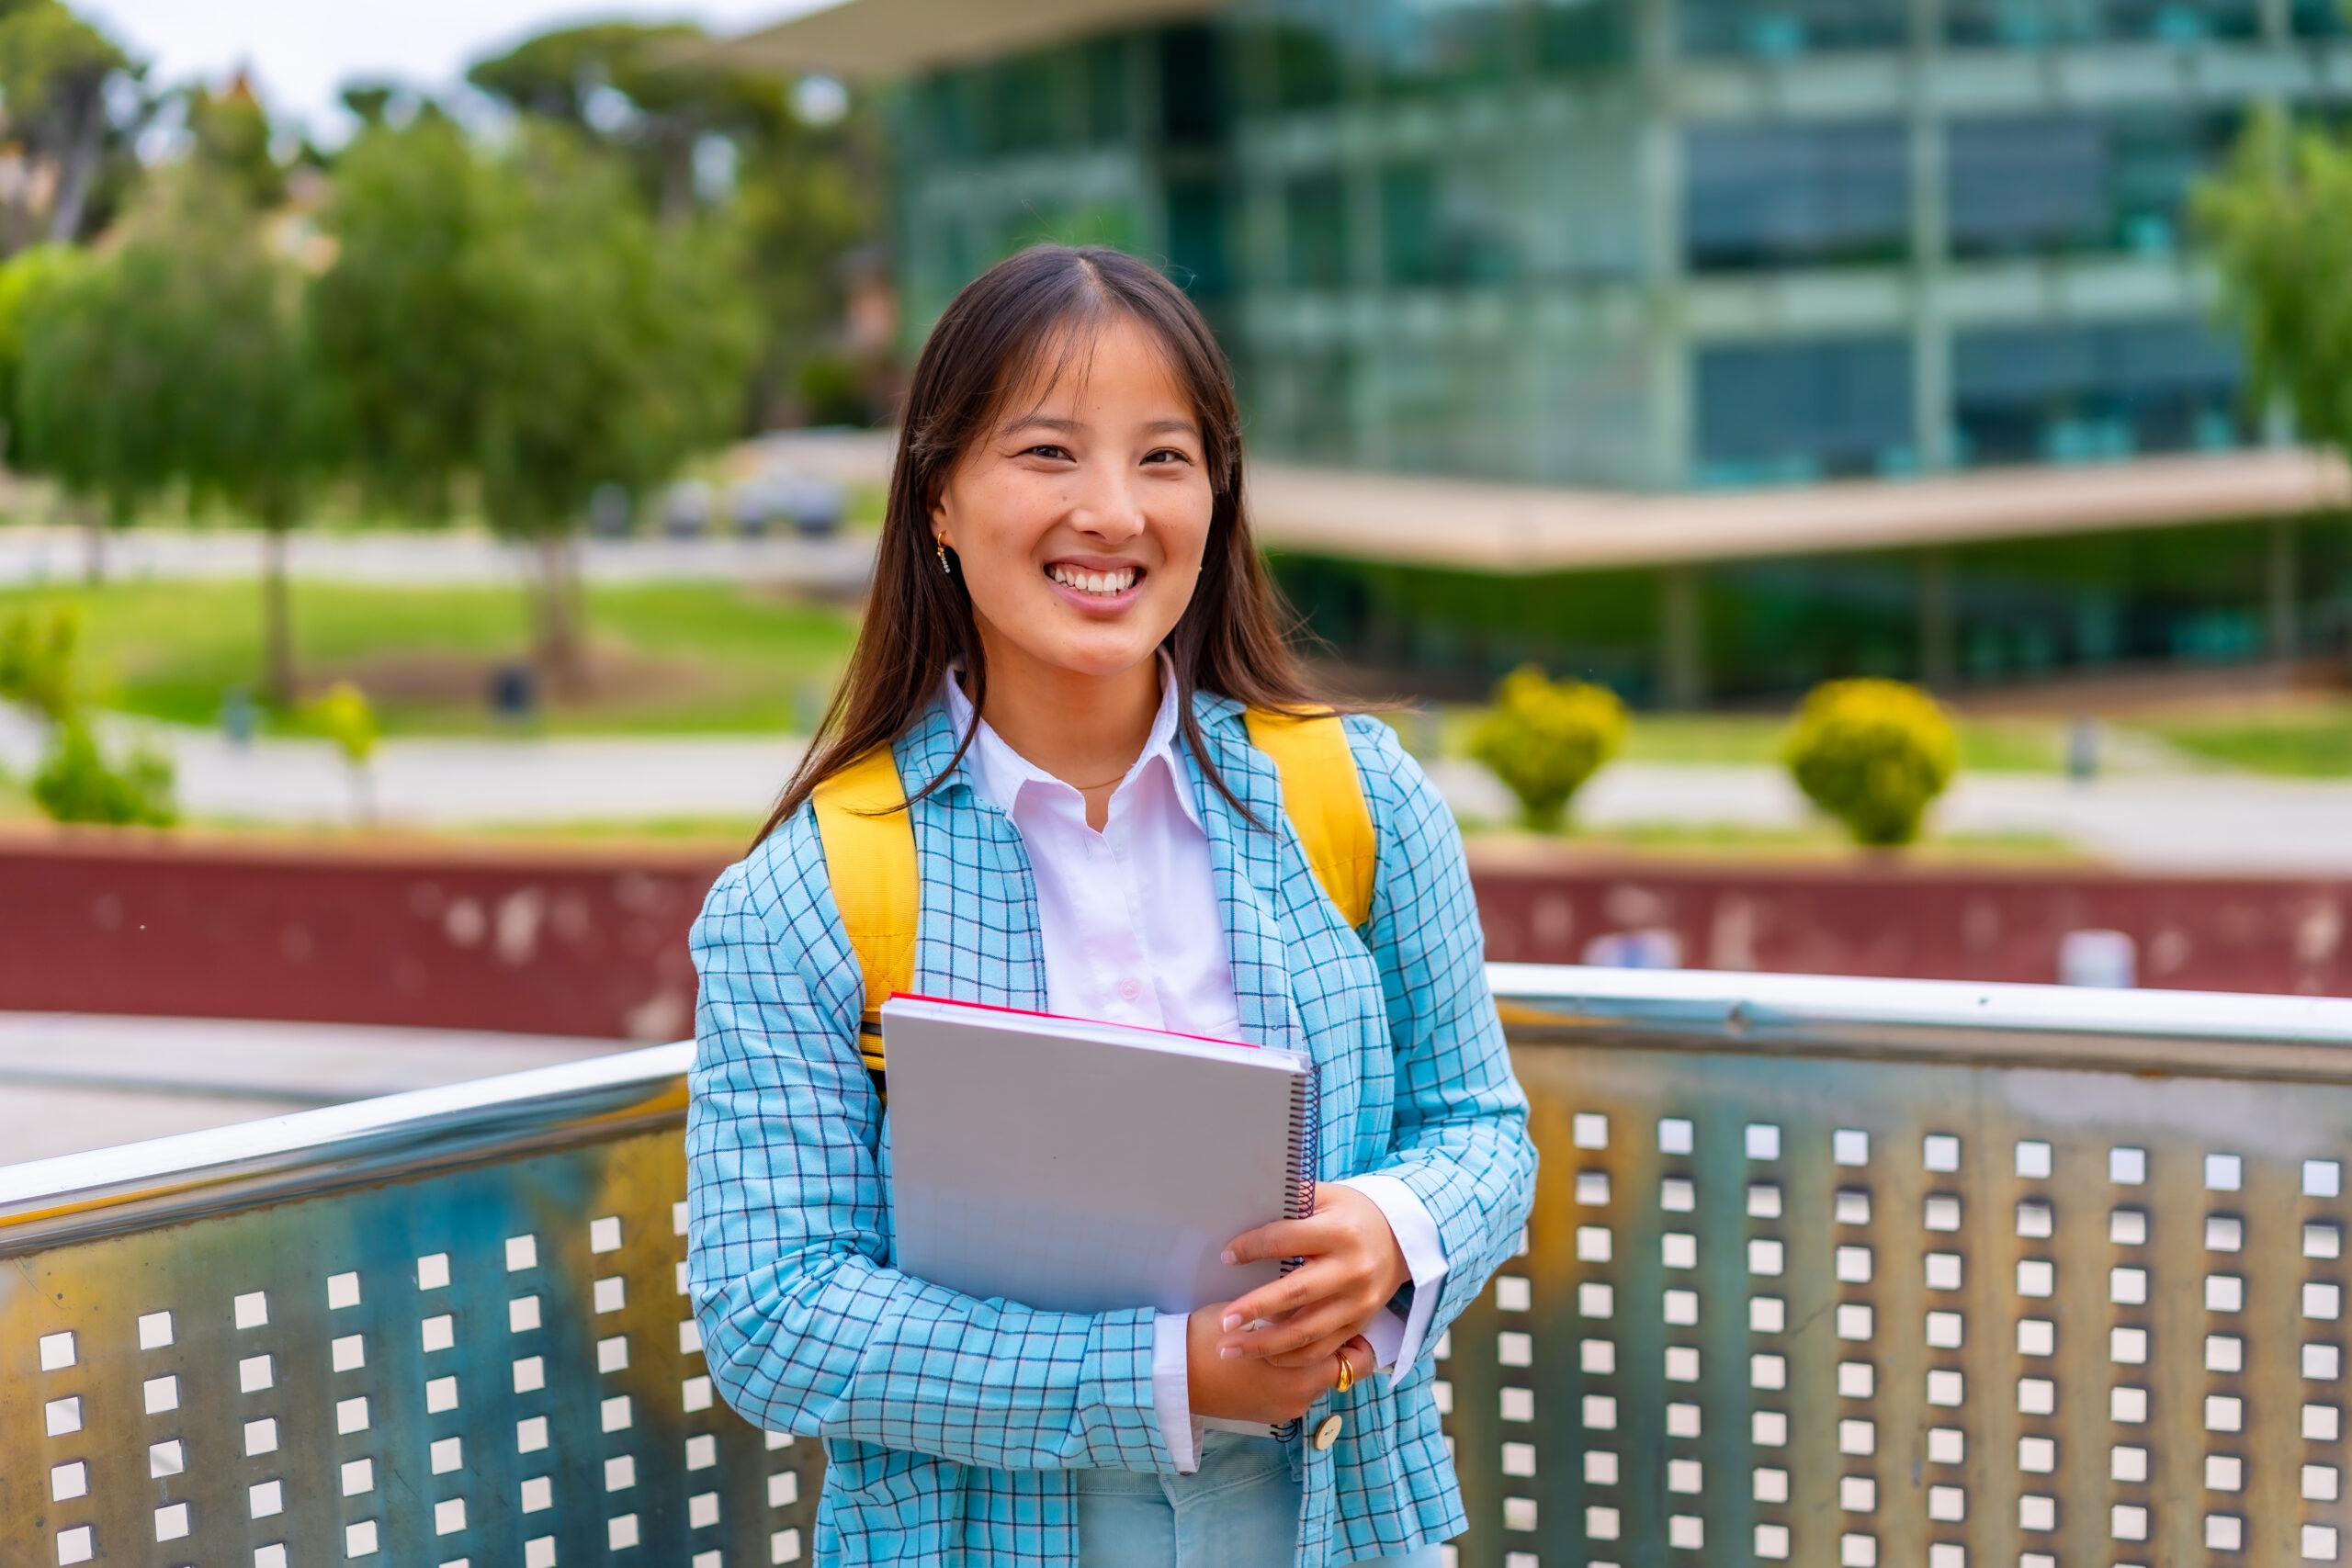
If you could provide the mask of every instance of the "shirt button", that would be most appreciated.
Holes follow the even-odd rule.
[[[1133,1001],[1138,998],[1141,988],[1139,982],[1132,976],[1122,980],[1118,987],[1119,994],[1126,1000]]]
[[[1333,1446],[1343,1425],[1343,1419],[1339,1414],[1332,1414],[1317,1426],[1312,1437],[1314,1447],[1318,1450],[1328,1450]]]

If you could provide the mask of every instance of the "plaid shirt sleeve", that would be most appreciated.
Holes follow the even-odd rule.
[[[1527,1132],[1529,1101],[1514,1073],[1485,968],[1485,942],[1458,825],[1435,785],[1386,724],[1371,715],[1346,718],[1380,845],[1367,942],[1380,971],[1396,1063],[1396,1143],[1380,1172],[1401,1180],[1425,1205],[1438,1228],[1446,1267],[1412,1364],[1396,1369],[1399,1378],[1430,1357],[1443,1330],[1481,1294],[1493,1272],[1510,1256],[1532,1206],[1537,1154]]]
[[[842,931],[810,814],[805,807],[713,884],[689,936],[699,979],[686,1145],[689,1168],[688,1281],[713,1380],[734,1409],[761,1427],[867,1442],[1002,1471],[1084,1467],[1172,1472],[1176,1466],[1153,1409],[1151,1308],[1091,1314],[1036,1311],[999,1298],[976,1299],[889,1268],[884,1187],[877,1163],[881,1107],[855,1048],[863,981]]]

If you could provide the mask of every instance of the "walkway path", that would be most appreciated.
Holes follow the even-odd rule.
[[[389,822],[440,826],[696,816],[747,818],[765,811],[797,757],[800,743],[788,738],[557,738],[536,739],[394,739],[382,742],[373,773],[379,818]],[[2051,833],[2124,865],[2243,872],[2352,873],[2352,782],[2294,781],[2233,773],[2120,773],[2083,784],[2052,774],[1966,774],[1937,809],[1935,824],[1946,831]],[[350,820],[352,781],[326,741],[266,738],[235,748],[218,733],[107,714],[100,728],[111,742],[144,735],[175,756],[182,808],[195,815],[286,823],[335,823]],[[1619,762],[1605,771],[1578,801],[1578,818],[1593,826],[1796,827],[1807,820],[1804,803],[1778,769]],[[1491,776],[1473,764],[1449,761],[1432,770],[1456,810],[1470,818],[1501,822],[1511,815],[1509,799]],[[26,775],[37,760],[41,732],[28,716],[0,705],[0,766]]]

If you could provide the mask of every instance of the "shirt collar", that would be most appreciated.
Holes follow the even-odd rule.
[[[1173,756],[1173,742],[1178,730],[1178,685],[1170,656],[1162,649],[1155,653],[1160,679],[1160,696],[1153,725],[1136,761],[1113,794],[1114,800],[1155,765],[1165,768],[1171,790],[1188,818],[1205,830],[1182,770]],[[1078,794],[1074,787],[1023,758],[983,720],[979,723],[971,746],[978,765],[975,782],[982,795],[1000,808],[1011,814],[1022,790],[1030,785]],[[958,667],[951,666],[942,676],[943,698],[955,734],[959,738],[973,722],[973,709],[956,681]]]

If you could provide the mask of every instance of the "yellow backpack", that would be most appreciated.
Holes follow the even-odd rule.
[[[832,891],[865,985],[860,1046],[865,1064],[886,1098],[879,1008],[894,991],[910,990],[921,896],[913,830],[893,751],[888,744],[875,748],[815,787],[811,795]],[[1375,834],[1353,758],[1338,716],[1298,717],[1251,706],[1245,716],[1251,742],[1277,763],[1284,809],[1298,831],[1308,863],[1325,890],[1351,926],[1363,927],[1369,916],[1376,855]]]

